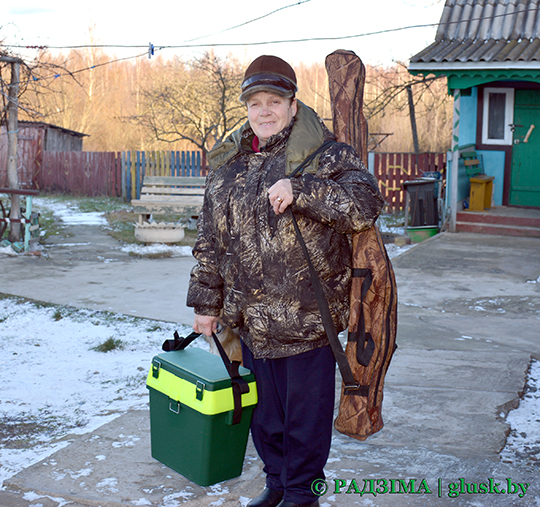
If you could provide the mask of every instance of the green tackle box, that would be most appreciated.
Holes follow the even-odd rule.
[[[241,421],[233,425],[234,402],[231,378],[221,358],[196,346],[186,349],[163,353],[154,357],[147,380],[150,402],[151,444],[152,457],[201,486],[206,486],[236,477],[241,474],[253,410],[257,402],[257,393],[254,375],[247,368],[239,367],[239,374],[249,388],[249,392],[241,395]]]

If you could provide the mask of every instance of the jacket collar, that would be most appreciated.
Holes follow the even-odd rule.
[[[268,149],[283,139],[283,136],[288,135],[286,151],[286,175],[290,174],[299,165],[328,138],[333,138],[332,133],[324,126],[315,111],[298,100],[298,110],[294,120],[291,125],[271,138],[264,149]],[[224,141],[213,148],[207,155],[207,160],[212,170],[224,164],[240,151],[253,151],[251,144],[254,134],[247,121],[237,130],[228,136]],[[316,172],[318,164],[318,157],[303,172]]]

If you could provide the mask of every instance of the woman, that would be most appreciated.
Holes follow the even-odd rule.
[[[302,161],[333,135],[314,111],[296,99],[297,81],[293,68],[280,58],[265,55],[254,60],[245,72],[240,99],[247,107],[248,122],[209,153],[208,160],[213,170],[208,176],[205,200],[198,224],[199,232],[194,254],[198,262],[191,275],[187,304],[195,309],[194,330],[209,335],[215,330],[220,316],[227,325],[238,329],[242,340],[244,365],[255,373],[259,398],[251,426],[254,443],[265,466],[266,489],[249,503],[249,507],[272,507],[319,506],[318,498],[311,492],[311,483],[323,478],[331,441],[335,384],[335,363],[318,309],[304,255],[297,240],[290,215],[295,214],[312,259],[322,281],[336,327],[340,331],[347,327],[351,270],[350,234],[370,228],[384,205],[375,178],[368,173],[352,147],[337,142],[319,156],[297,177],[288,177]]]

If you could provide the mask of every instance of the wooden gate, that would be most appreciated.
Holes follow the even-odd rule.
[[[446,176],[446,153],[423,153],[419,154],[407,153],[374,153],[373,173],[379,182],[381,192],[385,200],[388,212],[393,214],[403,210],[405,206],[406,196],[403,186],[403,182],[417,179],[422,177],[428,173],[439,173],[441,180],[441,184],[443,184]]]

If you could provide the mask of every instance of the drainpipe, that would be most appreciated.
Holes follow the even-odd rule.
[[[449,228],[450,232],[456,232],[457,210],[457,195],[459,159],[459,132],[460,110],[460,105],[461,93],[460,89],[454,89],[454,96],[453,128],[452,137],[452,157],[450,189],[450,221]]]

